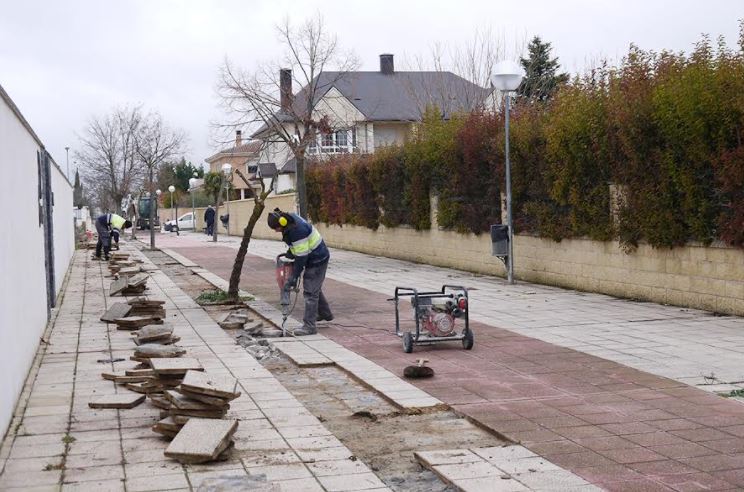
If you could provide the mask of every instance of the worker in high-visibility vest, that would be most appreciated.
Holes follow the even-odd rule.
[[[98,240],[96,246],[95,259],[101,259],[101,250],[103,250],[104,258],[108,260],[111,247],[111,237],[114,230],[118,232],[133,226],[131,222],[116,214],[109,213],[99,216],[96,220],[95,224],[98,235]]]
[[[334,318],[329,305],[322,291],[322,287],[330,257],[330,253],[317,229],[296,214],[283,212],[276,209],[268,215],[267,225],[277,232],[281,232],[283,241],[289,246],[288,256],[294,258],[293,273],[284,286],[284,290],[288,291],[296,288],[301,274],[303,281],[303,294],[305,301],[305,308],[302,327],[294,330],[293,335],[298,336],[317,334],[316,321],[330,321]]]

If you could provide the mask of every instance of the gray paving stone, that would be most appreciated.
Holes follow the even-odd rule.
[[[110,286],[109,290],[109,294],[111,297],[115,296],[123,291],[128,285],[128,281],[127,277],[121,277],[113,281]]]
[[[127,303],[121,302],[117,302],[112,305],[100,318],[101,321],[108,322],[113,322],[117,319],[126,317],[130,313],[131,307]]]
[[[197,463],[213,460],[225,449],[231,437],[238,428],[238,420],[222,420],[191,418],[184,426],[165,451],[165,455],[183,462]]]
[[[140,404],[145,400],[145,396],[127,392],[125,393],[103,396],[90,401],[87,405],[91,408],[102,409],[130,409]]]
[[[187,372],[181,385],[181,387],[191,392],[204,394],[209,396],[213,396],[225,398],[236,398],[240,396],[240,392],[237,389],[237,380],[229,376],[216,375],[203,372],[191,371]]]

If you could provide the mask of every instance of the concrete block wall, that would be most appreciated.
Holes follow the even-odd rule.
[[[656,249],[642,244],[635,252],[625,254],[617,241],[601,242],[583,239],[572,239],[559,242],[532,236],[520,235],[515,238],[515,277],[520,280],[661,303],[708,310],[727,314],[744,315],[744,251],[719,244],[707,246],[693,244],[675,249]],[[505,276],[505,270],[501,261],[491,255],[490,235],[461,234],[436,229],[420,231],[404,227],[392,229],[381,227],[376,231],[356,226],[328,226],[321,224],[317,228],[330,246],[373,254],[486,274]]]
[[[269,197],[266,202],[266,207],[261,217],[255,226],[252,237],[263,239],[280,239],[279,235],[269,228],[266,223],[267,212],[279,207],[282,211],[295,212],[296,208],[296,194],[289,193]],[[247,224],[254,209],[254,203],[252,199],[230,201],[227,205],[221,205],[217,215],[230,214],[229,227],[229,235],[242,236],[244,228]],[[196,207],[195,212],[197,221],[196,226],[197,231],[201,232],[206,225],[203,219],[206,207]],[[170,220],[172,213],[170,209],[161,209],[160,213],[161,219],[166,218]],[[179,208],[179,215],[190,212],[191,208]],[[225,234],[225,229],[219,221],[219,234]]]

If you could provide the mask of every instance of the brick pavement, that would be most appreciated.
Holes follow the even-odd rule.
[[[415,383],[421,388],[451,405],[454,409],[595,484],[610,490],[733,490],[744,488],[744,406],[688,385],[574,349],[525,336],[514,331],[474,322],[476,341],[474,351],[463,351],[458,345],[417,348],[413,355],[403,354],[399,339],[391,335],[392,307],[383,294],[329,278],[325,285],[337,319],[321,333],[396,373],[424,352],[438,373],[435,379]],[[190,241],[167,241],[169,247],[226,279],[234,254],[234,245],[203,246]],[[240,287],[268,300],[277,296],[272,262],[249,254]],[[587,337],[593,337],[597,322],[585,328]],[[441,278],[431,279],[425,287],[443,283]],[[371,272],[382,278],[389,272]],[[411,276],[397,275],[407,282]],[[519,321],[509,319],[509,327]]]

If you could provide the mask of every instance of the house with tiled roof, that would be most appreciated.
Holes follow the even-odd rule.
[[[243,142],[241,130],[236,130],[235,141],[233,147],[225,148],[204,160],[209,164],[210,171],[217,172],[221,172],[223,164],[230,164],[234,169],[238,169],[249,179],[255,177],[258,167],[259,154],[263,143],[259,140],[254,140]],[[247,187],[244,181],[235,173],[233,173],[232,182],[234,190],[232,199],[244,199],[253,196],[253,190]],[[260,189],[260,186],[253,188]]]
[[[412,133],[416,124],[420,122],[427,108],[435,106],[446,120],[457,112],[469,112],[485,104],[493,89],[481,87],[451,72],[443,71],[395,71],[393,54],[382,54],[379,71],[321,72],[313,81],[313,90],[304,87],[294,94],[291,70],[283,69],[280,74],[281,108],[274,116],[281,124],[292,125],[294,114],[301,114],[303,107],[307,107],[308,94],[313,93],[313,119],[328,118],[329,131],[317,134],[307,150],[307,157],[319,159],[329,155],[348,153],[372,153],[381,147],[403,143]],[[294,157],[287,144],[274,136],[270,127],[264,125],[252,134],[252,138],[264,141],[257,163],[273,165],[279,174],[293,165]]]

